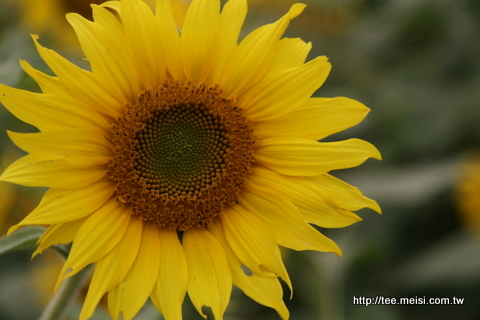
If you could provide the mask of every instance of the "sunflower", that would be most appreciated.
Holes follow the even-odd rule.
[[[330,71],[330,65],[324,55],[305,63],[311,45],[298,38],[281,38],[290,21],[302,12],[304,5],[295,3],[279,21],[257,28],[238,43],[238,37],[247,12],[246,0],[229,0],[220,12],[220,0],[194,0],[188,8],[182,31],[178,30],[169,0],[158,0],[155,14],[141,0],[124,0],[92,5],[94,22],[72,13],[66,17],[76,33],[91,70],[80,69],[33,38],[40,55],[56,76],[44,74],[21,60],[22,67],[40,86],[42,93],[34,93],[4,86],[0,86],[0,101],[18,118],[37,127],[40,132],[28,134],[8,132],[14,143],[29,154],[7,167],[0,179],[27,186],[49,187],[37,208],[11,229],[10,233],[22,226],[41,224],[49,225],[34,255],[53,245],[74,242],[59,277],[58,283],[93,263],[95,272],[79,319],[89,319],[104,293],[108,293],[108,308],[112,319],[132,319],[149,297],[167,320],[182,319],[181,306],[187,292],[200,315],[204,306],[210,307],[216,319],[221,319],[228,304],[233,284],[258,303],[275,309],[284,320],[290,315],[282,300],[281,278],[291,290],[291,283],[281,257],[280,246],[297,250],[313,250],[341,254],[340,248],[311,225],[331,228],[344,227],[361,220],[353,211],[366,207],[381,212],[376,202],[363,196],[358,189],[328,174],[332,170],[358,166],[370,157],[380,159],[380,154],[371,143],[356,139],[333,142],[317,142],[322,138],[360,123],[369,111],[362,103],[346,98],[311,98],[312,94],[322,85]]]
[[[470,155],[469,155],[465,161],[461,163],[460,172],[460,178],[456,186],[456,202],[459,214],[464,226],[474,232],[475,234],[480,235],[480,200],[479,196],[480,192],[480,151],[477,150]]]

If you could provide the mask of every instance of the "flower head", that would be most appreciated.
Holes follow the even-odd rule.
[[[95,264],[93,277],[80,318],[89,319],[103,294],[108,293],[108,306],[112,318],[132,319],[149,297],[167,320],[181,319],[181,305],[187,292],[200,314],[203,306],[209,306],[217,319],[222,319],[234,284],[259,303],[274,308],[284,320],[288,318],[279,278],[292,288],[278,246],[299,250],[314,250],[341,254],[338,246],[315,229],[311,224],[329,228],[344,227],[360,220],[352,211],[367,207],[380,211],[376,202],[365,197],[355,188],[328,174],[333,170],[358,166],[370,157],[381,158],[377,148],[358,138],[335,142],[317,142],[325,137],[359,123],[369,111],[363,104],[347,98],[311,98],[327,77],[331,67],[324,56],[305,62],[311,45],[297,38],[281,38],[290,21],[302,12],[304,5],[296,4],[278,21],[258,28],[239,42],[238,38],[247,10],[246,0],[229,0],[221,10],[219,0],[194,0],[188,9],[182,31],[178,30],[169,0],[158,0],[155,13],[141,0],[121,0],[93,6],[93,22],[74,14],[66,16],[76,33],[91,70],[80,69],[33,38],[41,56],[56,75],[50,76],[34,69],[25,61],[20,62],[23,68],[41,86],[42,94],[0,86],[0,101],[18,118],[37,127],[41,132],[30,134],[8,132],[14,143],[29,153],[6,169],[0,179],[28,186],[50,187],[38,207],[9,232],[25,225],[48,224],[35,255],[54,244],[74,242],[58,281],[75,274],[91,263]]]

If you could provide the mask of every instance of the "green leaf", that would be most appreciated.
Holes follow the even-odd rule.
[[[4,236],[0,238],[0,255],[17,250],[36,247],[37,241],[41,237],[45,230],[44,227],[33,226],[31,227],[25,227],[18,230],[13,233],[9,236]]]

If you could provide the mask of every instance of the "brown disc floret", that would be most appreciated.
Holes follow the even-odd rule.
[[[146,90],[139,94],[136,102],[126,106],[124,116],[117,118],[112,125],[114,156],[109,162],[107,177],[116,182],[116,198],[124,205],[130,207],[132,213],[159,226],[181,231],[197,226],[207,226],[210,221],[221,213],[223,208],[234,203],[237,199],[254,159],[253,152],[254,138],[251,124],[232,98],[227,98],[219,88],[167,80],[162,87],[154,90]]]

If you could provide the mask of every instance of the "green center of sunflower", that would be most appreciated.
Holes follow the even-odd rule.
[[[190,192],[194,195],[198,195],[200,191],[219,175],[225,166],[225,154],[228,148],[228,134],[220,118],[215,116],[202,104],[195,105],[188,104],[176,106],[173,108],[160,110],[153,113],[153,117],[147,120],[146,127],[138,136],[139,148],[137,149],[139,156],[137,163],[142,177],[148,179],[150,183],[177,190],[182,193]]]
[[[155,90],[146,90],[139,95],[136,102],[125,107],[125,115],[116,119],[112,126],[112,139],[115,155],[110,161],[107,177],[116,182],[116,195],[119,202],[130,207],[132,213],[158,226],[183,231],[195,226],[207,226],[210,221],[221,213],[224,207],[235,203],[242,188],[246,177],[254,160],[253,153],[254,138],[251,125],[233,99],[226,98],[222,90],[202,85],[184,84],[173,81],[166,81],[162,87]]]

